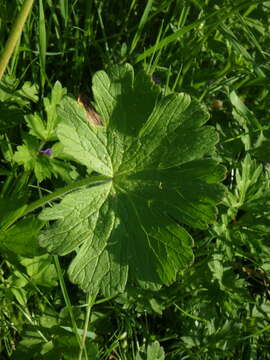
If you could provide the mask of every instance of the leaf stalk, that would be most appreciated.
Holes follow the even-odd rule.
[[[0,60],[0,82],[1,80],[3,75],[5,71],[9,61],[12,55],[18,41],[21,35],[24,25],[33,5],[34,1],[35,0],[25,0],[23,4],[19,14],[11,30],[11,32],[5,46],[3,54]]]
[[[37,200],[28,206],[25,211],[23,215],[25,215],[33,211],[49,202],[58,198],[73,190],[77,189],[80,187],[88,185],[99,185],[112,179],[106,176],[102,175],[99,176],[94,176],[88,177],[82,180],[77,181],[73,183],[67,185]]]

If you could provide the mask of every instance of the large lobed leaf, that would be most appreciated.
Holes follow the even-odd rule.
[[[208,114],[198,103],[185,94],[173,94],[164,96],[156,85],[151,82],[142,71],[135,78],[131,65],[114,66],[108,73],[101,71],[95,74],[93,80],[93,91],[96,108],[103,122],[103,126],[92,124],[86,115],[84,108],[68,96],[63,100],[59,110],[60,123],[58,127],[57,134],[64,147],[65,153],[71,155],[75,160],[96,172],[107,176],[108,180],[96,186],[82,188],[69,194],[58,204],[43,210],[40,216],[41,220],[56,220],[53,225],[43,232],[40,237],[40,243],[50,251],[62,255],[67,254],[75,250],[77,254],[69,267],[69,274],[72,281],[78,284],[85,290],[95,294],[101,287],[105,295],[124,290],[128,278],[145,286],[157,286],[170,283],[176,278],[177,271],[193,261],[192,245],[193,239],[181,224],[204,229],[214,219],[216,212],[215,206],[223,197],[223,186],[217,183],[224,178],[224,168],[208,157],[214,150],[218,139],[213,127],[203,126],[208,119]]]

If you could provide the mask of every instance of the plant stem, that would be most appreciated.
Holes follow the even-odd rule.
[[[83,334],[81,342],[81,347],[79,355],[78,360],[81,360],[82,358],[83,350],[85,349],[86,351],[85,344],[86,338],[90,320],[90,316],[92,307],[94,305],[96,297],[96,295],[90,295],[88,292],[87,299],[87,307],[85,321],[84,327]]]
[[[53,255],[54,262],[58,277],[61,289],[64,299],[67,308],[69,313],[72,325],[73,332],[76,337],[77,340],[80,347],[81,347],[81,339],[78,330],[75,318],[73,312],[72,307],[68,293],[65,283],[60,263],[57,255]]]
[[[31,212],[40,207],[46,203],[60,197],[69,192],[83,186],[92,184],[93,185],[98,185],[111,179],[106,176],[102,175],[98,176],[91,176],[86,178],[82,180],[80,180],[65,186],[39,199],[34,202],[27,207],[24,214],[22,215],[25,215],[30,212]]]
[[[16,212],[7,224],[6,223],[4,229],[5,231],[12,225],[20,218],[24,216],[51,201],[56,199],[62,196],[71,191],[83,186],[88,185],[99,185],[112,179],[103,175],[98,176],[91,176],[73,183],[65,186],[39,199],[35,201],[29,205],[24,205],[16,211]]]
[[[5,70],[14,50],[17,43],[20,37],[26,20],[31,10],[34,0],[25,0],[23,4],[19,14],[13,26],[5,47],[4,52],[1,59],[0,60],[0,82],[1,80]]]

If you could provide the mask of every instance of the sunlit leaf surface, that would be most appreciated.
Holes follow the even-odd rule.
[[[100,289],[107,295],[124,290],[128,280],[137,281],[144,286],[157,286],[171,283],[180,269],[192,262],[192,237],[181,224],[204,229],[215,217],[216,211],[215,206],[223,197],[223,187],[218,182],[224,178],[224,168],[210,158],[218,139],[213,128],[204,125],[208,118],[207,112],[195,101],[185,94],[172,94],[164,96],[158,86],[150,81],[142,71],[135,78],[131,65],[113,67],[108,74],[103,71],[96,73],[93,79],[93,91],[96,109],[100,116],[103,126],[93,124],[89,121],[84,108],[71,98],[67,97],[62,101],[59,111],[60,123],[58,127],[57,134],[67,154],[71,155],[76,161],[97,173],[107,176],[108,180],[96,186],[81,188],[65,196],[60,203],[41,211],[40,220],[57,220],[40,235],[40,243],[50,251],[62,256],[76,250],[76,255],[69,268],[69,274],[72,281],[79,284],[83,289],[94,294]]]

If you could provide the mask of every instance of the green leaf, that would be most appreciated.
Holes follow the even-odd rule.
[[[159,341],[155,341],[155,342],[149,345],[148,344],[147,351],[147,360],[164,360],[165,358],[165,354],[163,349],[158,342]]]
[[[44,124],[39,114],[37,113],[33,113],[35,114],[29,114],[25,116],[25,119],[28,126],[30,130],[29,133],[34,136],[41,140],[46,141],[46,129]]]
[[[53,342],[55,347],[55,351],[59,352],[58,353],[58,358],[60,358],[66,360],[72,360],[78,358],[79,349],[78,342],[77,338],[73,335],[71,334],[67,334],[69,335],[56,335],[54,338]],[[86,340],[86,347],[89,360],[90,359],[94,360],[98,359],[98,349],[97,345],[87,339]]]
[[[55,287],[57,284],[57,275],[53,261],[52,256],[48,254],[44,254],[46,255],[37,256],[33,258],[22,258],[21,263],[26,269],[27,273],[31,279],[32,282],[38,285],[48,287]]]
[[[158,341],[155,341],[147,346],[147,350],[145,346],[146,345],[144,345],[136,355],[135,360],[164,360],[165,358],[165,354],[163,348],[164,347],[161,347]]]
[[[44,98],[44,102],[45,110],[47,115],[46,132],[46,139],[47,141],[56,140],[57,138],[55,134],[55,129],[59,119],[58,118],[56,110],[61,100],[66,93],[66,89],[62,88],[61,84],[57,81],[52,89],[51,98],[52,99]]]
[[[20,305],[25,306],[26,306],[27,302],[27,293],[25,289],[19,288],[14,287],[10,289],[13,295]]]
[[[35,102],[38,100],[36,87],[28,82],[25,82],[21,89],[17,89],[18,85],[18,81],[13,78],[7,76],[0,82],[0,130],[5,130],[14,127],[19,124],[23,122],[23,119],[25,111],[24,107],[29,106],[30,100]]]
[[[57,81],[54,86],[51,93],[51,98],[46,97],[43,99],[46,115],[46,121],[43,120],[40,114],[36,113],[27,115],[26,114],[25,119],[30,130],[30,134],[46,142],[48,141],[52,141],[57,139],[55,129],[58,123],[58,118],[57,114],[56,109],[60,102],[62,98],[66,93],[66,89],[63,89],[59,81]]]
[[[44,251],[39,247],[38,243],[37,236],[44,223],[35,217],[32,217],[23,219],[18,222],[14,226],[10,228],[6,231],[0,231],[0,247],[12,251],[18,255],[24,256],[28,256],[32,257],[34,256],[41,255]]]
[[[39,149],[39,141],[33,137],[30,136],[26,134],[23,136],[24,144],[22,145],[17,147],[17,150],[14,155],[13,160],[19,164],[24,165],[25,170],[31,170],[34,168],[35,162]]]
[[[53,152],[51,157],[45,154],[40,153],[40,144],[39,140],[32,136],[27,134],[23,135],[24,144],[17,147],[17,151],[14,153],[13,160],[19,164],[24,166],[25,170],[28,171],[33,170],[38,181],[40,182],[47,178],[51,178],[53,174],[56,177],[60,176],[64,181],[69,182],[75,179],[78,175],[75,168],[70,164],[66,162],[56,159]]]
[[[241,100],[234,91],[230,93],[230,98],[231,102],[234,107],[235,111],[234,116],[241,126],[242,125],[246,125],[247,127],[251,127],[253,126],[258,129],[260,130],[262,127],[258,120],[256,118],[252,111],[250,111],[246,105]]]
[[[0,86],[0,101],[5,102],[11,103],[15,105],[26,106],[31,102],[38,102],[38,91],[37,87],[29,82],[25,82],[21,88],[18,88],[19,82],[20,81],[10,76],[5,76],[3,80],[1,81]]]
[[[40,182],[47,178],[51,178],[51,172],[49,168],[49,159],[41,154],[39,152],[40,145],[38,140],[30,135],[26,134],[23,136],[24,144],[17,147],[17,151],[14,153],[13,160],[19,164],[24,166],[26,171],[34,170],[36,178]]]
[[[136,279],[142,286],[169,284],[174,281],[179,270],[193,261],[192,247],[193,239],[181,224],[204,228],[215,219],[216,211],[215,206],[223,197],[223,186],[217,183],[224,178],[224,168],[206,156],[213,152],[218,139],[213,129],[204,125],[208,118],[208,114],[201,105],[185,94],[172,94],[165,97],[156,85],[151,82],[142,71],[135,78],[131,65],[113,67],[108,74],[103,71],[96,73],[93,79],[93,92],[96,102],[95,106],[101,117],[103,126],[90,123],[83,108],[74,100],[68,97],[63,100],[59,109],[60,123],[57,130],[57,135],[64,147],[65,154],[72,156],[76,161],[95,171],[108,177],[107,181],[95,186],[82,188],[69,194],[59,203],[42,211],[39,219],[56,222],[41,233],[40,244],[51,252],[64,255],[75,250],[77,254],[69,269],[69,274],[72,281],[79,284],[83,289],[93,294],[101,288],[106,295],[124,290],[128,279]]]

